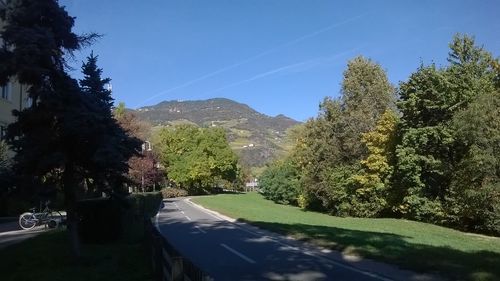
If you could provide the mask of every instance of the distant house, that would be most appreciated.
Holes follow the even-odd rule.
[[[245,184],[245,192],[252,191],[258,191],[259,187],[258,183],[258,179],[252,179],[252,180],[246,183]]]

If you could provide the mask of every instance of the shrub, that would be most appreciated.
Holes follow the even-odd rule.
[[[78,203],[78,213],[80,217],[80,222],[79,233],[83,243],[103,243],[112,242],[122,238],[128,241],[138,241],[142,239],[144,235],[145,222],[156,214],[162,201],[161,192],[133,194],[122,198],[112,197],[114,198],[102,198],[83,200]]]
[[[162,201],[162,194],[159,192],[148,192],[146,193],[140,193],[132,194],[126,198],[130,205],[131,203],[130,210],[135,212],[137,216],[140,216],[148,219],[154,216],[158,211],[158,209]]]
[[[118,240],[122,233],[122,225],[120,204],[116,199],[104,198],[99,198],[97,199],[92,199],[79,201],[77,207],[80,220],[78,231],[81,239],[83,243],[105,243]]]
[[[179,197],[183,197],[188,196],[188,192],[186,190],[177,188],[165,188],[161,190],[161,193],[164,199],[171,198]]]
[[[265,170],[259,179],[259,184],[261,187],[261,191],[265,198],[281,204],[297,204],[297,199],[299,195],[299,191],[300,187],[298,173],[297,169],[289,162],[277,162]]]
[[[124,230],[123,233],[123,239],[130,242],[134,242],[142,240],[144,236],[145,223],[158,213],[157,212],[162,201],[162,196],[160,192],[149,192],[147,193],[138,193],[128,196],[126,200],[127,204],[127,208],[124,209],[121,217]]]

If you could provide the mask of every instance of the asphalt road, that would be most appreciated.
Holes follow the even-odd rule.
[[[162,234],[181,254],[189,259],[216,280],[299,280],[303,281],[312,280],[410,280],[433,280],[433,279],[386,265],[370,262],[348,261],[338,252],[324,252],[316,248],[294,240],[238,222],[230,222],[206,210],[200,208],[185,199],[174,199],[165,201],[165,206],[158,214],[156,218],[156,224]]]
[[[30,230],[22,230],[19,226],[17,221],[13,222],[3,223],[0,224],[0,249],[1,249],[10,245],[21,242],[27,239],[34,237],[43,232],[47,229],[43,226],[38,226]]]

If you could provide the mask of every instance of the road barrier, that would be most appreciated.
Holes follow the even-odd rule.
[[[215,280],[201,270],[189,260],[181,256],[177,250],[163,237],[156,227],[154,227],[152,223],[149,219],[146,225],[146,240],[150,250],[154,275],[155,273],[156,280],[161,281],[212,281]]]

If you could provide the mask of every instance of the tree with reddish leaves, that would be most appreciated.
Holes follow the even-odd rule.
[[[144,151],[143,156],[136,156],[132,157],[129,161],[129,172],[128,176],[132,183],[137,187],[143,192],[148,191],[154,191],[156,188],[164,179],[163,172],[159,167],[159,161],[157,157],[154,152],[150,151]]]

